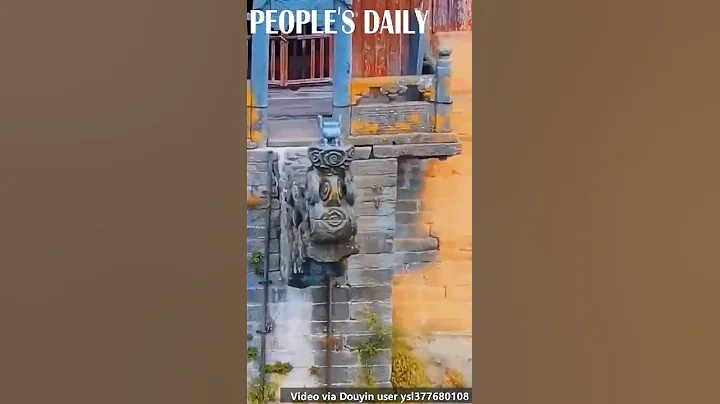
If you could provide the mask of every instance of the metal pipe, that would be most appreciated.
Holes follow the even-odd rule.
[[[263,319],[262,330],[258,330],[261,336],[260,363],[260,367],[262,386],[264,388],[266,384],[266,349],[267,345],[266,336],[271,330],[269,315],[269,289],[270,281],[269,277],[270,267],[270,248],[271,226],[272,204],[273,170],[273,152],[268,150],[267,163],[268,178],[267,197],[268,203],[266,221],[266,233],[264,255],[263,292]]]
[[[326,386],[329,388],[332,384],[331,372],[332,364],[332,355],[333,345],[332,341],[333,333],[331,312],[332,314],[332,297],[333,281],[332,279],[328,279],[326,287],[327,287],[326,320],[326,341],[327,339],[326,348],[326,356],[325,360],[326,364]]]

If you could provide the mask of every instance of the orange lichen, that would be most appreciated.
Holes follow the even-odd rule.
[[[255,209],[261,206],[262,202],[261,198],[253,194],[248,194],[247,197],[247,203],[248,209]]]

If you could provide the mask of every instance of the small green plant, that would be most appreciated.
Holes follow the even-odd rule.
[[[261,265],[264,261],[264,257],[263,253],[259,252],[255,252],[251,254],[251,257],[250,262],[254,269],[254,273],[259,276],[263,276],[264,274],[264,269],[262,265]]]
[[[277,383],[269,380],[263,385],[261,378],[255,378],[252,382],[248,383],[247,404],[264,404],[276,402],[279,398],[278,395],[279,387]]]
[[[364,387],[373,387],[377,384],[370,368],[372,358],[376,357],[382,349],[388,346],[391,338],[391,331],[381,323],[376,313],[366,309],[363,314],[363,319],[368,328],[371,333],[367,340],[358,345],[357,350],[360,363],[363,368],[360,384]]]
[[[278,374],[282,375],[286,375],[293,370],[293,366],[289,363],[282,363],[278,361],[274,364],[265,366],[265,373]]]
[[[319,376],[319,368],[316,366],[311,366],[309,369],[309,373],[310,375],[315,377]]]
[[[413,352],[410,345],[406,342],[405,337],[401,335],[398,331],[395,331],[392,341],[392,361],[391,384],[396,388],[422,388],[433,387],[428,376],[426,371],[427,367],[426,363]]]
[[[257,357],[259,352],[257,347],[248,347],[247,352],[247,358],[248,362],[252,361],[253,360]]]

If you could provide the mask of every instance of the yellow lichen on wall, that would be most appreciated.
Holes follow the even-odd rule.
[[[472,102],[471,31],[446,35],[441,40],[451,45],[453,62],[452,92],[453,98],[452,124],[462,143],[462,154],[443,161],[432,161],[425,172],[422,200],[424,214],[422,220],[417,226],[429,226],[431,235],[439,239],[438,262],[429,265],[424,270],[395,276],[393,280],[393,322],[396,327],[407,332],[425,333],[440,332],[471,333],[472,329],[472,116]]]

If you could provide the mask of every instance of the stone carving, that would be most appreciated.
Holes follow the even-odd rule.
[[[288,209],[291,254],[286,276],[289,287],[302,288],[326,284],[327,279],[344,276],[348,257],[358,253],[355,238],[357,227],[354,211],[355,195],[354,183],[350,167],[355,151],[354,146],[344,144],[341,139],[341,132],[339,122],[325,122],[318,116],[318,122],[323,136],[319,144],[308,148],[308,156],[311,165],[306,173],[304,186],[292,184],[286,199],[286,205]]]

